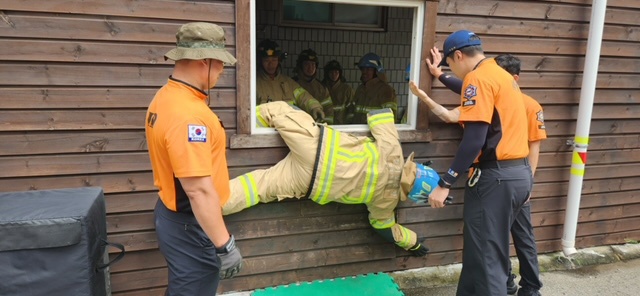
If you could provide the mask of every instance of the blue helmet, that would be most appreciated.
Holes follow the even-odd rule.
[[[372,52],[370,52],[361,57],[357,65],[360,68],[372,68],[376,69],[376,71],[381,73],[384,72],[384,68],[381,61],[380,57],[376,54]]]
[[[430,194],[438,185],[440,178],[438,173],[434,170],[428,166],[416,163],[416,177],[412,188],[408,195],[408,198],[415,202],[426,202],[427,198]]]

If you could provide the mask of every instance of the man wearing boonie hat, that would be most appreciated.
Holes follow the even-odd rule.
[[[234,236],[229,233],[223,219],[221,208],[228,199],[230,194],[228,169],[225,153],[226,137],[222,123],[209,107],[208,90],[215,86],[224,68],[224,64],[233,65],[237,61],[225,48],[224,30],[216,24],[197,22],[182,25],[176,35],[177,43],[175,48],[166,53],[165,59],[175,60],[175,67],[166,84],[158,90],[147,110],[145,130],[155,185],[159,188],[159,199],[154,210],[156,231],[160,251],[167,261],[169,277],[165,295],[215,295],[220,279],[232,277],[241,269],[242,257],[235,243]]]
[[[480,39],[474,32],[461,30],[450,34],[443,45],[444,58],[440,65],[449,66],[456,76],[463,79],[458,121],[463,125],[463,137],[452,163],[430,196],[430,205],[435,208],[442,208],[450,188],[468,168],[473,167],[465,185],[463,217],[464,221],[462,269],[456,295],[507,295],[507,284],[509,273],[509,236],[514,217],[518,215],[529,196],[533,183],[532,172],[527,157],[529,153],[528,142],[528,125],[523,96],[513,76],[498,65],[495,59],[485,58]],[[517,295],[540,295],[537,291],[522,289]]]

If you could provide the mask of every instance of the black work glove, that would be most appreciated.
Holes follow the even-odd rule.
[[[412,256],[417,257],[421,257],[427,255],[427,254],[429,251],[429,249],[421,243],[417,242],[415,245],[408,250],[410,252]]]
[[[216,253],[219,258],[221,263],[220,274],[220,279],[226,279],[234,277],[235,275],[239,273],[242,267],[242,257],[239,250],[236,246],[235,239],[233,235],[231,235],[228,242],[220,248],[216,248]]]

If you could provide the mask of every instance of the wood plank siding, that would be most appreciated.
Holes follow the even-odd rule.
[[[157,247],[152,210],[157,198],[144,138],[144,112],[156,90],[166,82],[174,64],[163,60],[163,54],[175,45],[175,34],[180,25],[193,20],[219,23],[227,32],[228,50],[239,58],[239,65],[226,68],[216,88],[211,91],[211,108],[223,119],[228,139],[246,140],[251,129],[247,119],[249,115],[250,47],[250,1],[113,0],[109,1],[27,0],[0,1],[0,192],[91,186],[101,186],[106,194],[108,240],[125,244],[127,255],[111,267],[111,288],[114,296],[162,295],[167,282],[167,266]],[[532,217],[540,254],[560,250],[573,147],[566,145],[575,132],[590,16],[591,0],[494,1],[486,0],[429,0],[427,7],[436,18],[425,20],[424,38],[440,48],[447,35],[459,29],[470,29],[481,36],[488,57],[507,52],[522,58],[521,89],[544,105],[548,139],[543,142],[532,202]],[[365,206],[334,204],[319,206],[306,199],[259,205],[226,218],[230,231],[235,234],[246,264],[238,277],[222,281],[218,292],[241,291],[296,282],[383,271],[393,271],[461,262],[463,190],[461,181],[452,191],[456,203],[439,210],[402,201],[397,212],[399,222],[425,237],[431,252],[426,258],[415,258],[384,240],[371,230]],[[576,242],[578,248],[619,243],[640,239],[640,90],[640,0],[608,0],[590,138]],[[404,153],[416,152],[416,161],[432,160],[434,168],[442,173],[451,162],[462,134],[459,126],[444,123],[429,113],[429,137],[403,142]],[[267,136],[263,145],[253,136],[252,148],[242,148],[241,143],[226,151],[232,177],[254,169],[272,166],[289,152],[275,136]],[[458,97],[430,78],[423,65],[421,86],[430,87],[432,97],[450,108],[460,103]],[[314,30],[295,28],[297,36],[288,29],[269,31],[276,40],[296,41]],[[376,44],[377,34],[346,30],[363,44]],[[260,1],[258,17],[267,16],[276,9]],[[345,50],[337,43],[325,42],[327,52]],[[260,18],[263,26],[278,26],[275,17]],[[396,72],[402,74],[404,60],[397,60]],[[401,18],[402,11],[392,11],[390,17]],[[398,93],[408,95],[406,87]]]

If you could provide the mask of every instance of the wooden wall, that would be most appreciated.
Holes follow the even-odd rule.
[[[109,240],[125,244],[127,256],[110,269],[113,295],[161,295],[166,284],[166,265],[157,248],[151,211],[156,199],[145,145],[143,126],[145,109],[156,89],[165,82],[173,66],[161,56],[173,46],[178,26],[189,21],[212,21],[226,28],[230,52],[236,53],[236,34],[248,38],[246,23],[236,21],[236,6],[244,9],[237,14],[246,16],[247,1],[149,1],[114,0],[110,1],[3,1],[0,5],[0,182],[2,192],[101,185],[106,194]],[[578,107],[591,0],[512,1],[442,0],[438,6],[436,44],[439,48],[448,34],[463,27],[481,35],[489,56],[509,51],[523,59],[521,87],[544,106],[549,139],[542,143],[542,153],[534,187],[533,220],[540,253],[560,250],[572,148],[565,143],[573,138]],[[294,282],[381,271],[390,271],[461,262],[462,192],[459,187],[453,190],[457,204],[437,210],[404,202],[398,211],[398,221],[426,236],[432,254],[425,258],[407,257],[407,253],[380,239],[369,227],[364,206],[330,204],[322,207],[305,200],[261,205],[226,218],[245,257],[245,267],[239,277],[222,282],[219,292],[245,290]],[[578,230],[577,248],[617,243],[640,237],[640,63],[640,0],[609,0],[589,146]],[[442,172],[451,161],[461,134],[460,128],[431,118],[432,143],[403,143],[404,152],[416,151],[419,160],[433,159],[435,168]],[[248,75],[246,66],[228,67],[212,95],[211,105],[224,122],[229,136],[237,134],[237,93],[248,93],[236,86],[236,77]],[[227,150],[231,176],[273,164],[287,153],[286,147]],[[458,99],[436,82],[432,91],[434,99],[454,107]]]

